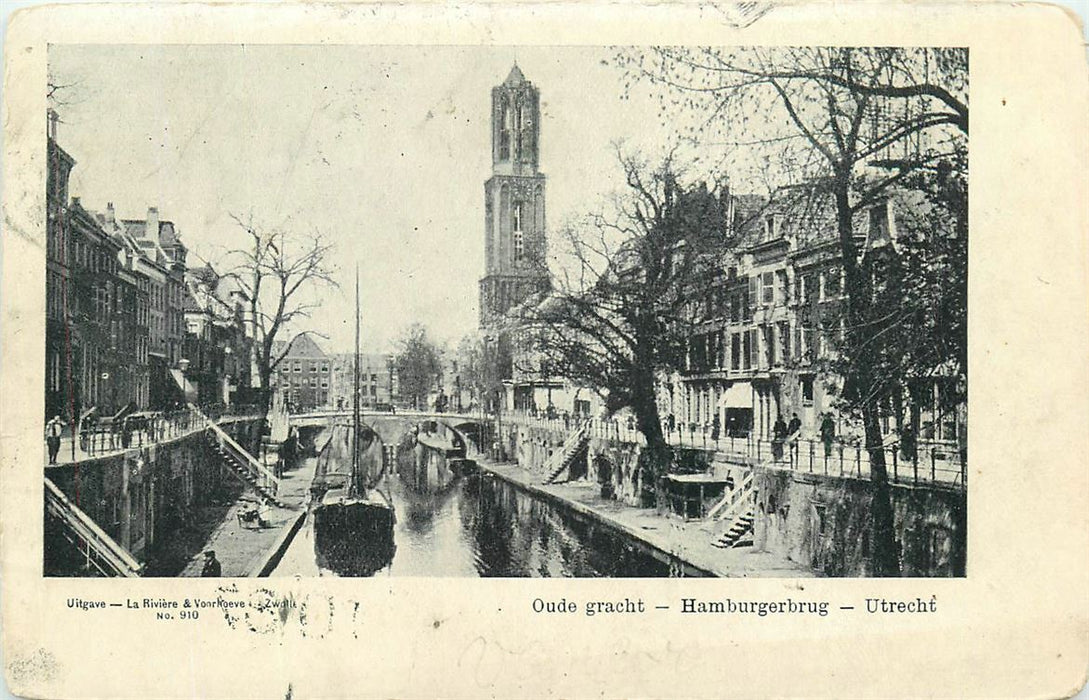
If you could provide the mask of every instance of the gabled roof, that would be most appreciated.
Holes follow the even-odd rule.
[[[192,291],[187,288],[184,295],[183,306],[183,311],[187,312],[204,313],[206,310],[202,307],[193,294]]]
[[[327,355],[307,333],[303,333],[296,336],[291,340],[285,356],[287,358],[307,358],[324,359]],[[274,351],[274,357],[279,354],[275,349]]]
[[[126,232],[136,238],[144,238],[146,233],[146,221],[142,220],[134,220],[124,219],[121,222]]]

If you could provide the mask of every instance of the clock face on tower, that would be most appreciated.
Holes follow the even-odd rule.
[[[545,178],[538,168],[540,140],[540,99],[538,89],[526,79],[519,67],[515,65],[504,82],[492,88],[492,175],[485,183],[485,277],[480,280],[481,327],[489,325],[531,294],[547,286],[547,271],[544,264],[546,253]]]

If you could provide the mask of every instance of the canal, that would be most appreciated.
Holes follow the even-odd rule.
[[[640,544],[604,525],[586,521],[488,474],[454,475],[438,451],[406,439],[398,447],[395,468],[390,469],[380,485],[395,506],[393,559],[377,572],[377,576],[518,577],[663,577],[671,575],[670,565],[656,558]],[[365,571],[342,570],[336,573],[318,567],[310,516],[271,575],[276,576],[307,576],[364,575]]]

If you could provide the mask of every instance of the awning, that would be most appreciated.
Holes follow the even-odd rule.
[[[718,403],[719,407],[736,408],[747,408],[751,409],[753,405],[751,385],[747,382],[734,382],[723,393]]]
[[[181,370],[171,368],[170,373],[178,387],[184,392],[185,400],[188,403],[197,403],[198,399],[198,393],[196,387],[185,378]]]

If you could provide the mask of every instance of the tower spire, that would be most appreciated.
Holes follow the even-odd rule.
[[[543,265],[546,255],[545,210],[545,177],[538,169],[541,119],[539,90],[523,75],[516,58],[505,80],[492,88],[492,140],[493,162],[491,177],[485,182],[485,275],[480,281],[480,327],[488,327],[532,294],[547,287],[547,273]]]

